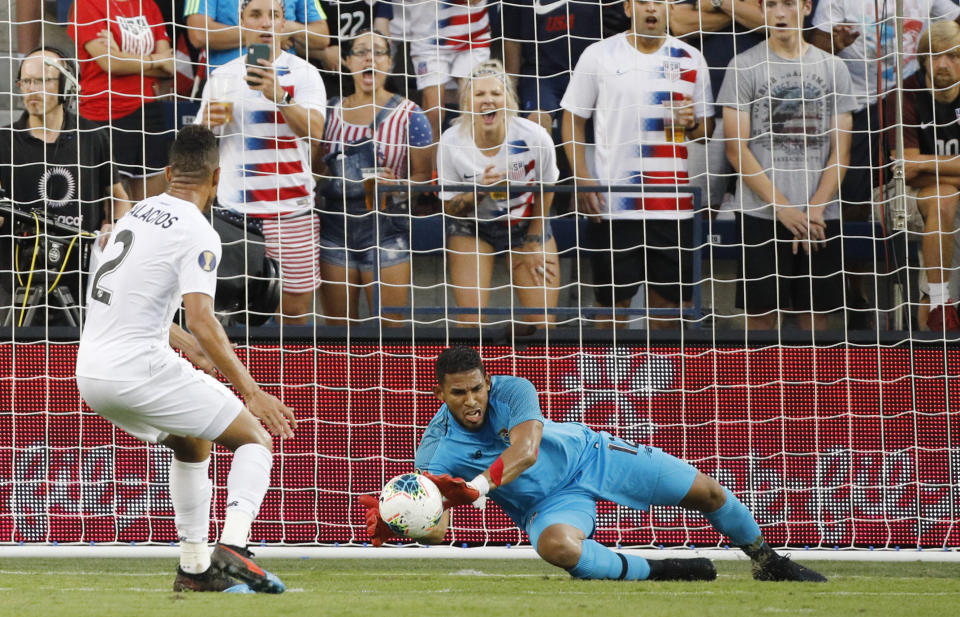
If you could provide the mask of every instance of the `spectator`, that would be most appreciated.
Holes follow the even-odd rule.
[[[579,60],[562,101],[564,146],[579,184],[589,186],[635,184],[688,184],[685,140],[702,138],[710,130],[713,112],[710,78],[702,55],[695,48],[667,34],[668,2],[627,0],[623,7],[631,22],[631,30],[588,46]],[[692,296],[693,195],[679,191],[669,194],[641,190],[635,193],[579,193],[578,210],[592,218],[589,233],[595,295],[598,306],[628,308],[641,283],[646,282],[648,308],[678,308]],[[595,129],[596,157],[593,173],[588,166],[585,153],[585,124],[593,116]],[[670,327],[676,320],[650,316],[650,328]],[[601,314],[602,325],[609,325],[608,317]],[[623,320],[625,316],[614,311],[614,319]]]
[[[922,259],[929,288],[930,308],[925,325],[933,331],[960,330],[960,317],[949,297],[949,280],[953,257],[956,212],[960,196],[960,129],[957,124],[956,108],[960,108],[960,26],[955,22],[943,21],[932,24],[920,37],[917,56],[922,69],[904,81],[902,100],[903,146],[905,178],[910,187],[917,191],[917,204],[924,221],[924,234],[921,245]],[[893,95],[887,107],[887,126],[895,124],[895,101]]]
[[[603,0],[571,1],[566,0],[544,4],[530,0],[511,0],[502,4],[504,63],[508,75],[517,76],[519,101],[522,111],[529,112],[528,118],[540,124],[553,136],[554,125],[559,125],[560,101],[569,82],[571,70],[586,47],[602,38],[624,31],[629,24],[619,4],[606,4]]]
[[[844,204],[872,204],[874,190],[879,184],[876,176],[878,166],[888,161],[878,151],[880,144],[879,134],[881,117],[876,102],[894,89],[897,49],[895,33],[896,0],[819,0],[813,21],[815,28],[811,33],[811,42],[821,49],[836,54],[844,60],[852,81],[851,91],[857,98],[857,108],[853,116],[853,130],[850,166],[840,190],[840,198]],[[952,0],[909,0],[903,3],[903,79],[909,77],[918,67],[915,55],[920,34],[933,20],[942,19],[957,20],[960,16],[960,7]],[[882,72],[882,81],[877,75]]]
[[[824,330],[828,313],[843,307],[843,259],[838,189],[849,159],[851,115],[857,104],[850,94],[850,79],[844,62],[802,40],[802,20],[811,10],[809,0],[763,0],[764,15],[770,33],[767,41],[735,57],[729,68],[738,78],[725,80],[719,100],[723,110],[728,159],[740,175],[736,198],[742,212],[743,258],[737,296],[739,307],[746,307],[749,329],[776,329],[781,311],[797,311],[800,328]]]
[[[440,195],[447,217],[446,223],[447,251],[456,304],[460,307],[484,307],[488,305],[495,256],[506,252],[513,286],[523,307],[543,309],[556,307],[559,293],[559,259],[549,220],[553,193],[532,189],[519,194],[506,191],[485,193],[442,190]],[[556,182],[558,175],[554,142],[543,128],[533,122],[517,117],[517,101],[512,82],[499,61],[489,60],[477,66],[461,88],[460,103],[463,113],[441,137],[438,158],[438,176],[443,183],[486,186],[515,183],[522,185]],[[543,312],[524,314],[525,321],[541,324],[554,321],[554,316]],[[480,320],[479,312],[461,313],[458,318],[467,322]]]
[[[155,97],[156,80],[172,78],[175,72],[173,51],[159,9],[153,0],[77,0],[75,4],[75,20],[69,27],[69,33],[76,43],[81,67],[79,113],[82,118],[81,128],[101,130],[107,135],[113,160],[119,173],[127,180],[129,195],[134,202],[163,192],[166,184],[163,172],[172,138],[164,120],[162,107]]]
[[[441,107],[444,101],[444,93],[451,85],[456,90],[455,80],[469,76],[473,68],[490,57],[490,24],[487,9],[487,0],[423,0],[407,2],[410,6],[405,6],[405,23],[401,25],[409,39],[411,57],[416,74],[417,87],[422,97],[422,105],[430,121],[433,134],[439,136],[442,120]],[[382,16],[387,19],[393,19],[393,5],[386,2],[387,9]]]
[[[63,51],[48,47],[28,52],[20,67],[17,83],[20,89],[25,111],[15,123],[0,130],[0,187],[16,209],[25,212],[35,212],[56,224],[89,232],[102,231],[104,241],[113,224],[129,207],[123,187],[114,177],[105,135],[99,132],[86,132],[78,129],[77,116],[66,109],[66,104],[76,93],[75,72]],[[68,289],[75,303],[66,307],[76,310],[82,296],[81,276],[83,252],[79,246],[69,252],[44,248],[39,256],[38,271],[52,270],[54,274],[48,281],[44,276],[35,277],[32,282],[38,289]],[[6,293],[15,289],[11,279],[11,221],[0,212],[0,269],[5,273],[0,282]],[[56,229],[51,225],[46,232],[67,247],[78,240],[77,235],[70,236],[65,229]],[[34,261],[21,259],[20,266],[25,269]],[[66,279],[56,275],[57,271],[67,273]]]
[[[327,123],[322,147],[327,174],[333,176],[324,191],[325,203],[321,218],[320,250],[323,306],[328,325],[346,325],[345,317],[356,319],[360,286],[365,287],[371,314],[376,314],[375,285],[380,306],[406,306],[411,277],[410,268],[409,211],[406,195],[398,193],[377,194],[365,181],[364,174],[375,173],[380,184],[424,183],[430,181],[433,168],[430,147],[433,141],[428,121],[420,106],[386,90],[385,83],[392,66],[392,51],[388,36],[378,32],[366,32],[351,40],[342,41],[343,63],[353,80],[354,93],[343,99],[330,99]],[[402,315],[390,314],[388,324],[398,325]]]
[[[284,21],[282,0],[244,0],[240,20],[246,43],[269,42],[270,58],[260,61],[261,67],[246,66],[246,56],[239,57],[213,70],[205,86],[197,121],[217,130],[221,136],[221,180],[217,196],[219,207],[228,210],[234,218],[261,228],[267,245],[266,255],[280,261],[283,287],[280,311],[286,324],[304,324],[311,309],[314,291],[319,287],[318,246],[319,222],[313,211],[314,180],[311,171],[311,156],[314,142],[323,136],[325,91],[318,71],[306,61],[280,49]]]
[[[239,16],[247,0],[187,0],[184,9],[189,39],[193,46],[207,50],[207,60],[211,70],[243,55],[243,42],[245,37],[239,25]],[[285,20],[283,34],[293,45],[297,53],[305,57],[320,59],[329,42],[329,32],[325,14],[318,0],[287,0],[283,3]]]
[[[671,8],[670,33],[701,49],[710,71],[714,100],[719,93],[730,61],[736,54],[744,52],[765,39],[763,16],[761,2],[749,2],[745,0],[684,0]],[[723,201],[723,208],[731,219],[733,204],[723,200],[729,190],[732,194],[733,173],[725,154],[723,119],[718,116],[713,132],[705,143],[693,142],[688,145],[688,161],[691,183],[701,188],[704,203],[712,207],[719,207]]]
[[[387,3],[371,0],[350,0],[341,2],[336,0],[321,0],[321,5],[332,28],[329,46],[323,50],[321,58],[325,85],[329,94],[337,97],[343,92],[348,92],[348,85],[354,81],[347,75],[343,75],[342,52],[341,46],[362,32],[376,30],[387,33],[389,26],[389,19],[380,19],[384,29],[377,28],[374,22],[380,15],[388,13]]]

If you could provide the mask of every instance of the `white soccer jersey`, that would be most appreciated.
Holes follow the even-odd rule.
[[[445,131],[440,138],[438,157],[438,176],[443,183],[474,184],[479,182],[486,168],[492,165],[498,170],[505,171],[510,182],[519,184],[554,183],[560,177],[556,162],[555,146],[550,136],[539,124],[514,116],[509,123],[504,146],[494,155],[488,157],[478,149],[470,133],[470,124],[463,128],[458,124]],[[530,191],[510,197],[505,193],[492,193],[478,194],[479,199],[477,213],[478,219],[489,219],[509,215],[511,224],[530,214],[537,191]],[[453,191],[440,191],[441,200],[451,200],[457,193]],[[470,117],[465,116],[464,120],[468,122]]]
[[[588,46],[577,64],[561,103],[562,108],[583,118],[594,118],[597,179],[604,184],[688,184],[686,145],[667,141],[664,126],[664,101],[691,97],[696,118],[702,119],[714,116],[713,100],[708,71],[702,54],[690,45],[668,35],[656,53],[642,53],[631,45],[625,32]],[[659,219],[679,219],[692,217],[692,197],[690,193],[636,193],[616,193],[606,196],[610,218]]]
[[[140,202],[119,220],[104,251],[100,267],[90,282],[91,298],[78,350],[76,374],[83,377],[117,380],[141,380],[152,375],[175,354],[169,344],[169,332],[173,318],[185,294],[197,292],[214,297],[217,283],[216,269],[221,257],[221,239],[196,205],[165,193]]]
[[[287,124],[277,105],[246,85],[245,56],[241,56],[213,70],[203,92],[203,100],[196,122],[201,123],[205,105],[213,97],[234,102],[232,120],[215,131],[220,135],[221,178],[217,198],[220,206],[254,215],[286,214],[310,210],[313,206],[315,182],[311,170],[311,141],[306,137],[298,137]],[[280,84],[294,98],[297,105],[325,113],[326,93],[321,77],[316,68],[297,56],[285,52],[278,55],[273,64]],[[318,134],[311,137],[318,140],[323,136]]]

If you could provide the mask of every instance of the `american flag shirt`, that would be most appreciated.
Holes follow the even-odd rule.
[[[255,216],[289,214],[307,211],[313,207],[315,182],[311,170],[311,150],[309,137],[320,139],[320,135],[299,137],[290,129],[277,105],[246,84],[245,55],[215,68],[205,86],[201,105],[196,122],[201,123],[205,107],[213,96],[214,80],[222,80],[224,91],[218,94],[220,99],[232,101],[234,105],[231,121],[215,130],[220,136],[221,177],[217,197],[220,206]],[[297,105],[325,113],[326,92],[318,70],[297,56],[284,52],[277,56],[273,64],[280,86],[291,94]]]
[[[409,177],[409,147],[428,147],[432,142],[432,130],[426,115],[418,105],[405,98],[388,113],[376,126],[351,124],[343,119],[342,100],[338,97],[330,100],[328,116],[322,143],[323,155],[342,151],[345,144],[354,144],[373,140],[378,166],[389,167],[398,178],[405,179]]]
[[[660,48],[652,53],[642,53],[631,44],[625,32],[592,44],[586,49],[577,64],[561,103],[562,108],[583,118],[594,118],[596,153],[596,178],[603,184],[688,185],[687,148],[684,144],[667,141],[664,126],[664,100],[681,101],[685,95],[692,98],[695,116],[701,120],[714,115],[713,98],[708,70],[702,54],[695,48],[671,36],[666,36]],[[638,191],[606,194],[607,218],[654,219],[685,219],[693,216],[692,194],[688,192],[661,193]]]
[[[421,3],[417,8],[418,21],[422,20],[421,25],[413,25],[413,35],[411,39],[411,54],[420,55],[439,49],[449,51],[461,51],[480,48],[488,48],[490,44],[490,24],[486,0],[470,4],[465,0],[438,0]]]
[[[538,124],[515,116],[509,121],[505,142],[495,154],[489,156],[480,151],[470,133],[469,116],[463,116],[465,123],[459,122],[444,132],[440,140],[438,154],[438,176],[443,184],[478,184],[486,168],[493,165],[496,170],[506,171],[509,183],[523,184],[554,183],[560,178],[556,162],[555,145],[546,130]],[[530,216],[537,190],[533,190],[511,196],[504,192],[478,193],[477,216],[481,221],[500,218],[515,224]],[[455,191],[441,190],[440,199],[446,201],[457,195]]]

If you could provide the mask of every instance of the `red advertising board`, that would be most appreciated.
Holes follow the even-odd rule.
[[[524,348],[484,347],[489,373],[525,376],[538,387],[545,416],[558,421],[581,421],[631,440],[662,447],[718,477],[753,510],[771,543],[803,546],[960,547],[960,351],[941,348],[689,348],[633,346],[581,346],[563,344]],[[432,361],[443,347],[429,344],[351,345],[321,342],[316,345],[256,345],[240,349],[254,376],[296,409],[300,425],[295,438],[277,445],[271,487],[252,535],[269,543],[307,544],[364,541],[358,494],[375,491],[387,478],[410,469],[418,438],[439,404],[432,396]],[[0,542],[168,542],[176,538],[166,485],[169,453],[127,437],[84,407],[73,381],[75,344],[0,344]],[[597,539],[627,545],[722,542],[701,517],[671,508],[655,508],[650,515],[604,503],[599,508]],[[524,537],[495,506],[482,513],[470,509],[455,516],[453,541],[475,543],[518,543]],[[229,455],[214,455],[214,528],[222,514]]]

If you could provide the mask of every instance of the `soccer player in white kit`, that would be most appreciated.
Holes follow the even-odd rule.
[[[173,590],[282,593],[284,586],[277,577],[257,566],[246,546],[250,528],[267,490],[272,462],[272,438],[258,421],[262,421],[273,435],[292,438],[296,423],[293,411],[273,396],[261,390],[236,355],[213,311],[217,264],[221,255],[221,241],[205,216],[215,196],[220,175],[217,139],[209,129],[194,125],[181,129],[171,149],[166,192],[140,202],[118,222],[104,251],[103,262],[91,282],[91,300],[78,350],[76,380],[80,394],[95,412],[138,439],[170,447],[175,454],[170,471],[170,492],[182,554]],[[211,556],[207,543],[212,486],[208,473],[211,441],[234,452],[227,483],[227,505],[221,538]],[[247,406],[219,381],[199,370],[175,353],[171,346],[179,348],[209,374],[218,369],[243,397]],[[182,300],[189,333],[172,322]]]

